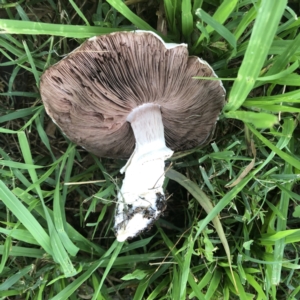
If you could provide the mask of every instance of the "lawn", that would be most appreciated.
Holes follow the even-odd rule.
[[[0,251],[0,299],[66,300],[85,299],[135,299],[281,299],[285,300],[300,299],[300,182],[300,132],[298,124],[300,120],[300,77],[299,70],[300,48],[300,20],[297,16],[300,8],[299,0],[115,0],[83,1],[23,0],[14,2],[2,0],[0,4]],[[164,187],[167,198],[167,209],[151,228],[132,239],[121,243],[116,240],[113,229],[115,204],[124,177],[119,171],[127,161],[97,157],[72,143],[55,125],[46,113],[39,92],[39,82],[44,71],[60,60],[90,37],[118,31],[132,31],[138,29],[157,32],[167,42],[187,44],[190,55],[199,56],[210,64],[226,88],[226,103],[219,117],[215,130],[207,143],[187,152],[177,152],[167,161],[166,176]],[[193,80],[214,80],[199,77]]]

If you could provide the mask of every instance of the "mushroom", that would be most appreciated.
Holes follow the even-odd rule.
[[[173,152],[187,150],[205,143],[214,129],[216,121],[225,101],[225,90],[220,80],[206,80],[192,79],[196,76],[209,77],[217,77],[208,63],[195,56],[189,57],[186,44],[166,44],[156,33],[143,31],[119,32],[90,38],[58,63],[47,69],[41,77],[40,86],[41,96],[48,114],[70,140],[99,157],[122,158],[130,158],[120,172],[125,174],[122,186],[118,193],[118,201],[116,206],[114,230],[118,241],[124,241],[135,236],[148,227],[162,214],[166,207],[166,201],[163,189],[165,160],[172,156]]]

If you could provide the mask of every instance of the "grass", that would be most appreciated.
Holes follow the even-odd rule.
[[[275,0],[164,0],[164,14],[158,1],[124,1],[118,0],[96,1],[20,1],[11,3],[1,0],[0,5],[0,173],[0,254],[0,299],[98,299],[300,299],[299,245],[300,239],[300,157],[299,139],[300,85],[299,62],[300,22],[296,14],[299,10],[299,1]],[[211,64],[227,89],[227,103],[221,115],[213,138],[209,144],[190,153],[176,153],[171,159],[172,164],[164,186],[169,195],[167,212],[151,230],[128,242],[118,244],[112,231],[114,206],[117,190],[122,180],[119,170],[125,162],[95,157],[70,143],[50,121],[44,110],[39,94],[39,79],[44,70],[76,47],[88,37],[121,30],[137,29],[156,31],[167,41],[188,43],[190,54],[204,58]],[[162,35],[162,27],[167,33],[166,37]]]

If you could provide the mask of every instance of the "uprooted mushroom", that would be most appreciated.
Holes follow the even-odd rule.
[[[225,91],[220,80],[199,80],[192,77],[217,77],[211,67],[204,61],[197,57],[189,57],[186,44],[166,44],[160,37],[152,32],[137,31],[133,32],[119,32],[90,38],[62,60],[45,71],[41,78],[40,86],[41,96],[48,114],[70,140],[99,157],[122,158],[129,158],[126,164],[120,171],[125,173],[122,187],[118,193],[118,201],[116,208],[114,229],[119,242],[135,236],[154,222],[166,208],[166,201],[163,189],[165,162],[176,151],[191,149],[204,143],[210,135],[225,101]]]

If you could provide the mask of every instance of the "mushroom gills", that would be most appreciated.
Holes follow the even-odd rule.
[[[159,217],[166,207],[166,202],[163,189],[165,160],[173,155],[173,151],[167,147],[165,143],[164,130],[161,113],[159,104],[147,103],[133,109],[126,119],[131,123],[136,142],[134,151],[125,166],[121,169],[121,173],[125,172],[125,176],[122,187],[118,194],[118,202],[116,208],[114,229],[115,229],[117,240],[121,242],[134,237],[139,233],[147,228]]]

